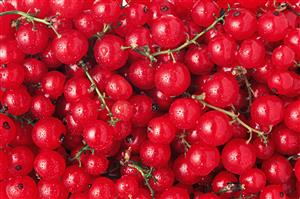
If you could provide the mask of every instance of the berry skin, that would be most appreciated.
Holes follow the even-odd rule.
[[[287,127],[292,130],[298,133],[299,135],[300,131],[300,124],[299,126],[300,118],[300,100],[298,100],[291,103],[286,107],[284,115],[284,122]]]
[[[119,37],[112,35],[105,35],[104,37],[96,41],[96,43],[94,47],[94,55],[97,63],[103,67],[108,69],[111,70],[116,70],[124,66],[128,58],[128,51],[126,50],[122,50],[122,46],[125,46],[124,41]]]
[[[147,135],[149,140],[155,143],[168,144],[170,144],[175,137],[176,135],[176,128],[173,124],[170,119],[167,115],[163,116],[154,118],[149,122],[148,127]]]
[[[226,170],[236,174],[241,174],[248,169],[249,169],[254,166],[256,159],[254,148],[251,144],[247,144],[245,140],[241,139],[234,139],[232,140],[226,144],[222,151],[222,162]]]
[[[202,105],[199,104],[196,100],[185,98],[179,98],[173,102],[170,107],[169,112],[169,116],[171,120],[177,128],[182,129],[191,129],[195,127],[196,123],[200,116],[202,112],[201,107],[202,109]]]
[[[56,180],[60,178],[63,174],[65,170],[66,166],[65,159],[57,152],[50,150],[43,150],[35,157],[34,164],[34,169],[37,173],[42,179],[47,181],[50,180]],[[51,175],[48,174],[51,173]]]
[[[240,175],[240,180],[239,178],[240,183],[244,185],[245,189],[244,190],[245,193],[256,193],[260,191],[265,187],[266,183],[266,177],[263,171],[259,169],[255,168],[253,168],[246,171]]]
[[[267,186],[261,190],[261,193],[259,199],[287,199],[287,197],[281,185],[269,185]]]
[[[142,143],[140,150],[140,154],[141,160],[144,165],[156,167],[161,167],[165,166],[168,162],[170,158],[171,154],[171,151],[169,145],[166,145],[155,143],[149,141]]]
[[[255,17],[252,12],[246,9],[241,8],[239,9],[233,9],[229,11],[228,16],[226,16],[224,27],[225,31],[231,35],[232,35],[235,40],[243,40],[249,38],[256,32],[257,26],[257,22]]]
[[[7,152],[1,151],[0,152],[0,161],[1,159],[0,164],[0,180],[3,182],[6,178],[7,180],[8,174],[7,170],[8,172],[9,162],[9,158]],[[0,192],[0,196],[2,196],[1,191]],[[1,184],[0,186],[2,186]]]
[[[41,52],[46,48],[49,41],[48,41],[50,36],[49,31],[46,27],[39,24],[35,24],[34,27],[32,23],[26,23],[28,24],[21,25],[16,33],[16,39],[18,46],[24,53],[33,55]]]
[[[192,46],[192,47],[188,49],[187,53],[185,55],[185,63],[188,68],[192,74],[199,75],[208,73],[213,69],[214,65],[210,59],[208,55],[208,53],[207,46],[202,45],[200,46],[196,46],[198,47]]]
[[[195,144],[191,146],[191,147],[188,151],[186,157],[188,161],[188,162],[191,166],[191,168],[198,171],[197,174],[199,176],[203,176],[207,175],[214,169],[219,165],[220,159],[220,155],[218,149],[215,147],[203,146],[199,144]]]
[[[108,167],[109,162],[107,158],[104,155],[100,154],[90,154],[92,155],[87,155],[89,156],[85,158],[83,162],[83,166],[86,172],[91,175],[96,175],[94,176],[105,173]]]
[[[113,129],[105,122],[100,120],[96,120],[94,121],[89,123],[85,125],[83,132],[83,135],[84,139],[89,146],[97,150],[102,150],[110,147],[113,143]]]
[[[89,194],[88,194],[90,199],[113,199],[116,195],[115,191],[115,187],[114,183],[111,179],[103,177],[100,177],[96,179],[95,180],[92,185],[92,186],[89,190]]]
[[[19,146],[14,148],[9,152],[8,158],[9,162],[9,166],[8,171],[10,175],[15,176],[24,176],[30,173],[30,172],[33,168],[33,163],[34,155],[32,151],[27,147],[23,146]]]
[[[115,185],[117,194],[119,197],[120,198],[124,199],[129,198],[132,196],[137,194],[139,189],[139,185],[136,177],[131,175],[125,175],[116,181]]]
[[[65,187],[69,192],[74,193],[78,193],[82,191],[87,190],[88,187],[89,177],[87,173],[85,173],[83,169],[75,165],[72,166],[68,167],[67,167],[64,174],[63,173],[62,181]]]
[[[155,70],[149,61],[145,61],[141,60],[139,61],[133,62],[129,68],[129,71],[128,76],[131,83],[137,87],[141,89],[152,89],[154,86],[154,78]]]
[[[64,89],[64,97],[65,97],[67,102],[71,102],[71,103],[79,101],[81,98],[91,96],[89,90],[91,86],[91,83],[86,78],[82,77],[73,77],[66,82]]]
[[[136,122],[132,124],[137,127],[145,127],[154,115],[152,108],[153,108],[153,103],[151,98],[145,95],[134,95],[134,96],[130,98],[129,102],[133,105],[133,114],[132,121],[136,121]]]
[[[54,39],[52,44],[54,49],[54,53],[57,59],[61,62],[65,64],[74,64],[83,58],[86,53],[87,53],[88,49],[88,42],[84,35],[78,31],[74,30],[69,30],[62,33],[61,37],[57,38]]]
[[[221,171],[223,172],[219,172],[214,178],[212,184],[212,188],[215,193],[219,192],[223,189],[229,184],[227,183],[237,183],[238,181],[235,175],[227,171]],[[231,190],[228,191],[222,194],[223,197],[232,197],[233,195],[233,191]]]
[[[219,11],[219,9],[217,5],[214,1],[210,0],[206,0],[202,1],[197,1],[194,5],[191,12],[192,18],[195,23],[200,26],[206,27],[213,23],[213,22],[215,19],[215,15],[218,15]]]
[[[185,41],[185,29],[184,25],[180,19],[174,16],[170,15],[164,15],[153,22],[151,27],[151,31],[154,42],[163,48],[173,48],[179,45]]]
[[[279,155],[275,155],[269,159],[264,161],[262,165],[262,169],[265,174],[267,178],[267,181],[272,184],[281,184],[286,183],[290,180],[292,173],[292,169],[291,165],[288,160],[284,157]]]
[[[67,198],[68,193],[67,192],[60,181],[56,180],[50,180],[46,181],[44,180],[40,180],[38,183],[37,188],[39,199],[50,199],[48,198],[54,199],[58,199]]]
[[[128,81],[123,77],[119,75],[115,74],[116,75],[112,75],[108,80],[105,89],[106,93],[114,100],[126,100],[130,98],[133,92],[132,87]]]
[[[159,197],[158,199],[188,199],[190,198],[188,193],[186,189],[179,187],[172,187],[168,189],[163,192],[162,193]]]
[[[28,176],[23,176],[25,177],[18,176],[20,177],[15,177],[11,179],[7,182],[6,189],[6,194],[9,199],[20,199],[35,198],[37,195],[37,188],[35,183],[33,179]]]
[[[0,46],[0,53],[1,51],[0,58],[0,64],[17,63],[21,63],[24,59],[25,55],[24,54],[17,46],[17,42],[14,40],[4,40],[6,41],[1,41]]]
[[[289,31],[288,32],[284,39],[284,44],[292,49],[296,55],[297,59],[299,59],[300,57],[300,29],[298,28],[294,29],[293,29]]]
[[[191,79],[190,74],[186,66],[180,63],[173,63],[169,62],[169,63],[162,64],[156,71],[154,79],[155,81],[156,88],[164,93],[165,95],[170,96],[177,96],[181,94],[185,91],[186,91],[189,86],[191,82]]]
[[[196,175],[198,175],[192,167],[187,158],[182,155],[178,157],[177,157],[176,161],[175,159],[173,166],[173,170],[177,181],[178,180],[181,183],[187,185],[191,185],[197,183],[199,180],[199,176]]]
[[[228,66],[230,67],[234,60],[235,54],[237,49],[237,45],[234,40],[230,37],[225,35],[220,35],[211,39],[208,44],[208,52],[211,57],[212,63],[213,61],[216,65],[226,67],[224,66]]]
[[[50,99],[43,96],[36,96],[32,98],[31,112],[35,117],[40,118],[46,118],[52,116],[55,110],[55,106],[52,103]]]
[[[295,132],[287,128],[286,126],[283,125],[276,127],[277,128],[272,131],[272,139],[274,140],[275,146],[276,151],[282,154],[287,155],[291,155],[297,153],[299,150],[300,139],[299,135]]]
[[[268,96],[263,96],[256,99],[253,103],[251,107],[251,117],[253,121],[263,126],[273,126],[279,124],[283,119],[283,112],[284,114],[283,104],[282,100],[278,97],[273,95],[266,95]]]
[[[62,122],[56,118],[52,117],[47,117],[49,118],[42,119],[37,122],[34,127],[32,131],[32,138],[35,144],[42,149],[55,149],[59,147],[63,141],[64,137],[66,133],[66,129]]]
[[[292,49],[287,46],[283,45],[280,46],[273,50],[272,55],[272,64],[277,68],[275,69],[282,70],[286,70],[293,65],[293,64],[295,57],[295,53]]]
[[[262,67],[265,61],[265,48],[261,42],[253,39],[247,39],[249,40],[244,40],[241,44],[238,51],[237,58],[238,61],[240,65],[247,69],[254,68]]]
[[[273,12],[275,13],[269,12],[267,12],[260,17],[258,21],[258,31],[261,36],[266,40],[270,42],[274,42],[283,39],[287,32],[288,26],[288,22],[284,14],[279,12]]]
[[[205,95],[205,101],[215,106],[223,108],[229,106],[234,103],[238,96],[239,91],[239,87],[238,83],[235,78],[231,75],[226,73],[219,72],[217,73],[216,73],[204,84],[202,89]]]
[[[22,115],[28,111],[30,109],[31,105],[31,97],[26,88],[22,86],[17,88],[6,90],[2,97],[1,104],[7,108],[7,112],[13,115],[18,116]]]
[[[52,12],[54,15],[58,13],[60,17],[72,18],[76,16],[81,13],[84,7],[85,0],[62,0],[64,1],[56,0],[50,0],[49,2]]]
[[[54,99],[56,99],[61,95],[63,94],[65,81],[66,77],[60,72],[56,71],[51,71],[44,75],[44,76],[41,82],[42,89],[45,94],[50,97]]]
[[[197,126],[197,130],[203,142],[211,146],[217,146],[222,145],[229,141],[232,136],[232,129],[229,123],[230,121],[229,117],[222,113],[217,111],[210,111],[205,113],[199,118],[199,120]]]
[[[103,25],[98,21],[93,13],[89,11],[87,11],[80,14],[80,15],[75,18],[74,19],[74,25],[76,28],[78,30],[84,34],[85,34],[85,36],[89,38],[98,32],[99,32],[103,29]]]
[[[296,177],[299,182],[300,178],[300,160],[299,158],[296,162],[295,167],[294,165],[294,170]]]
[[[33,58],[29,58],[25,60],[24,61],[23,63],[25,75],[25,82],[32,83],[36,83],[40,82],[43,77],[47,72],[47,68],[45,64],[41,61]]]
[[[0,114],[0,146],[2,147],[8,144],[13,141],[16,137],[17,132],[15,123],[14,122],[14,121],[7,116],[3,114]]]
[[[10,63],[12,64],[8,64],[5,66],[0,67],[0,81],[1,87],[6,88],[14,88],[20,86],[23,82],[25,78],[25,72],[23,68],[20,64]]]
[[[174,182],[175,179],[173,171],[169,168],[162,168],[158,169],[153,172],[153,176],[154,178],[150,179],[150,184],[156,192],[160,192],[172,186]],[[154,180],[155,177],[156,180]]]
[[[95,2],[92,8],[92,10],[96,18],[102,23],[104,23],[108,24],[113,22],[117,20],[117,19],[121,13],[121,9],[120,6],[119,1],[101,0],[102,1]]]

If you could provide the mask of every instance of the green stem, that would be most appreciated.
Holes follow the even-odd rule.
[[[126,164],[130,167],[134,168],[141,174],[144,179],[144,182],[148,189],[149,189],[151,197],[154,199],[155,193],[149,182],[152,177],[152,175],[153,169],[147,169],[147,170],[136,164],[132,163],[131,163]]]
[[[253,128],[247,124],[241,119],[239,117],[240,113],[236,114],[234,112],[225,110],[221,108],[214,106],[204,101],[205,96],[203,95],[193,95],[192,98],[197,100],[205,106],[217,111],[221,112],[227,115],[232,118],[232,120],[240,124],[241,125],[246,129],[247,129],[250,134],[253,132],[257,134],[257,136],[263,139],[264,143],[267,143],[267,137],[263,131],[260,131]]]
[[[82,61],[79,63],[82,67],[87,77],[91,83],[91,86],[95,91],[97,95],[99,100],[101,103],[102,108],[105,108],[107,111],[110,118],[110,119],[109,123],[114,126],[119,120],[113,116],[113,114],[107,104],[104,96],[99,89],[96,84],[94,80],[88,71],[86,64]]]
[[[25,18],[30,22],[32,23],[37,22],[41,23],[46,25],[54,31],[57,36],[57,37],[61,37],[61,36],[57,31],[51,22],[45,19],[41,19],[33,16],[27,13],[21,11],[15,10],[10,10],[12,11],[8,11],[2,12],[0,13],[0,17],[3,16],[8,15],[12,15],[14,14],[19,15]]]
[[[176,48],[172,49],[162,50],[164,51],[158,51],[151,54],[147,52],[140,50],[140,48],[138,47],[132,47],[133,50],[142,55],[147,57],[150,61],[155,61],[156,59],[154,58],[160,55],[167,54],[168,54],[172,56],[172,53],[178,52],[183,49],[184,49],[190,45],[193,44],[197,44],[197,40],[206,33],[212,29],[220,22],[224,21],[224,20],[226,13],[225,11],[220,17],[215,20],[212,24],[202,31],[196,35],[190,40],[188,40],[184,43]],[[228,8],[227,12],[231,9],[229,8]]]
[[[89,145],[86,145],[82,147],[71,160],[72,161],[77,160],[79,164],[79,168],[80,167],[82,166],[81,161],[81,155],[87,151],[92,151],[90,152],[94,153],[94,150],[92,148],[91,149]]]

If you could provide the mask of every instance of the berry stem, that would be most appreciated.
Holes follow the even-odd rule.
[[[179,46],[173,49],[169,49],[152,53],[152,54],[143,47],[145,49],[143,50],[136,46],[132,46],[132,49],[136,52],[148,58],[151,62],[156,61],[155,57],[159,56],[160,55],[167,54],[171,56],[173,59],[172,54],[178,52],[183,49],[184,49],[190,45],[195,44],[197,44],[197,40],[206,33],[215,27],[219,22],[223,22],[227,12],[231,9],[229,8],[228,7],[227,11],[221,13],[221,15],[217,18],[215,20],[212,24],[202,31],[196,35],[191,39],[186,40],[186,42]]]
[[[229,182],[226,186],[217,192],[219,194],[221,194],[229,192],[236,192],[240,191],[244,189],[244,186],[243,185],[239,183]]]
[[[12,15],[14,14],[19,15],[25,18],[30,22],[32,23],[37,22],[47,25],[48,27],[52,29],[57,36],[58,38],[62,36],[57,32],[57,31],[53,25],[52,22],[49,21],[45,19],[41,19],[33,16],[27,13],[21,11],[15,10],[10,10],[12,11],[8,11],[2,12],[0,13],[0,17],[3,16],[8,15]]]
[[[243,68],[245,67],[240,66],[236,66],[232,72],[233,75],[236,75],[244,81],[247,91],[248,95],[248,99],[247,97],[248,103],[247,112],[251,111],[250,110],[250,108],[252,104],[252,98],[254,94],[254,93],[251,87],[251,84],[248,78],[247,77],[247,69]]]
[[[118,121],[118,119],[114,117],[112,113],[105,100],[105,98],[104,96],[99,89],[96,84],[94,80],[90,74],[84,61],[80,61],[79,64],[80,65],[81,65],[87,77],[91,83],[91,86],[95,91],[97,95],[99,100],[101,103],[102,108],[105,108],[107,111],[110,118],[109,124],[110,123],[113,127]]]
[[[77,160],[79,164],[79,168],[80,167],[82,166],[81,159],[81,155],[87,151],[92,151],[90,152],[94,153],[94,149],[90,148],[90,146],[88,145],[86,145],[82,147],[71,160],[72,161]]]
[[[221,112],[227,115],[232,118],[233,121],[238,123],[248,130],[248,131],[250,134],[250,136],[252,132],[256,133],[258,137],[259,137],[266,143],[268,142],[267,137],[263,131],[260,131],[253,128],[247,124],[241,119],[239,117],[240,114],[238,112],[237,114],[232,111],[228,111],[218,107],[214,106],[210,104],[205,101],[204,102],[205,95],[203,94],[201,95],[193,95],[192,98],[197,100],[205,106],[217,111]]]
[[[140,166],[136,163],[132,161],[128,161],[130,162],[126,165],[135,169],[141,174],[144,179],[144,182],[148,189],[149,189],[151,197],[154,199],[155,192],[154,191],[151,186],[149,182],[151,178],[153,178],[152,174],[153,170],[153,168],[147,169],[144,168]]]
[[[110,29],[111,31],[111,25],[109,24],[104,24],[103,28],[101,32],[97,32],[94,36],[98,38],[99,39],[103,37],[107,32],[109,32]]]

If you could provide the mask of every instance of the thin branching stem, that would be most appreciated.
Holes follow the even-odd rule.
[[[90,74],[84,61],[80,61],[79,63],[82,67],[85,73],[85,74],[89,80],[91,84],[91,87],[96,93],[100,102],[101,102],[101,107],[107,111],[108,115],[110,118],[109,123],[114,126],[118,121],[118,119],[113,116],[113,114],[107,104],[105,98],[104,93],[103,95],[97,86],[94,80]]]
[[[224,109],[214,106],[208,103],[203,99],[205,99],[205,95],[193,95],[192,98],[197,100],[204,105],[204,106],[212,109],[223,113],[227,115],[232,118],[233,121],[238,123],[246,129],[250,134],[252,133],[256,133],[258,137],[259,137],[266,143],[268,142],[266,134],[262,131],[256,130],[258,129],[253,128],[243,121],[239,116],[241,114],[237,113],[237,114],[232,111],[228,111]]]
[[[219,23],[224,21],[226,14],[230,9],[229,7],[227,10],[220,15],[220,17],[216,18],[214,22],[209,26],[202,31],[196,35],[191,39],[186,40],[186,42],[179,46],[173,49],[168,49],[160,51],[155,52],[151,54],[148,49],[145,49],[145,47],[132,46],[131,48],[136,52],[148,58],[151,62],[156,61],[156,57],[160,55],[168,54],[168,55],[172,56],[172,54],[180,51],[193,44],[197,44],[197,40],[206,33],[212,29]]]
[[[46,19],[41,19],[33,16],[27,13],[21,11],[15,10],[10,10],[12,11],[8,11],[2,12],[0,14],[0,18],[1,16],[10,15],[14,15],[12,14],[20,15],[20,16],[25,18],[26,19],[30,22],[32,23],[36,22],[41,23],[46,25],[54,31],[54,33],[58,36],[56,37],[61,37],[61,36],[57,31],[53,25],[52,22]]]

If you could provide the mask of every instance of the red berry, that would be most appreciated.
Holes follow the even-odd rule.
[[[58,119],[53,117],[47,117],[49,118],[42,119],[36,123],[32,131],[32,138],[35,144],[42,149],[55,149],[59,147],[63,141],[64,137],[66,133],[66,129],[62,122]]]
[[[238,96],[239,91],[239,87],[238,83],[235,78],[231,75],[226,73],[218,72],[220,73],[215,73],[203,86],[203,91],[205,95],[205,101],[215,106],[221,107],[225,107],[229,106],[234,103]]]
[[[65,64],[74,64],[80,60],[84,57],[88,50],[88,42],[84,35],[81,33],[75,30],[69,30],[62,33],[61,37],[55,38],[53,41],[53,46],[54,50],[53,50],[56,57],[59,61]]]
[[[57,152],[50,150],[43,150],[35,157],[34,164],[34,168],[37,173],[42,179],[47,181],[50,180],[56,180],[60,178],[63,174],[65,170],[66,166],[65,159]],[[51,173],[51,175],[48,174]]]
[[[245,140],[239,139],[235,139],[233,140],[232,140],[226,144],[222,151],[222,162],[225,168],[226,169],[231,172],[236,174],[240,174],[254,166],[256,159],[254,148],[251,144],[247,144]]]
[[[288,22],[284,14],[276,11],[274,13],[270,12],[265,13],[259,18],[258,23],[258,31],[261,36],[266,40],[272,42],[278,41],[282,39],[283,39],[287,32],[288,26]]]
[[[199,176],[204,176],[209,174],[214,169],[219,165],[220,159],[220,155],[218,149],[215,147],[203,146],[199,144],[195,144],[191,146],[191,147],[188,151],[186,157],[188,162],[191,166],[191,168],[198,171],[197,174]]]
[[[113,143],[113,129],[105,122],[100,120],[96,120],[94,121],[89,123],[84,127],[83,134],[84,139],[89,146],[97,150],[102,150],[110,147]]]
[[[64,1],[56,0],[50,0],[49,3],[52,10],[53,15],[54,14],[58,13],[60,17],[72,18],[76,16],[81,13],[84,7],[85,0],[63,0]]]
[[[169,62],[169,63],[162,64],[157,70],[155,74],[155,84],[157,89],[161,91],[168,96],[177,96],[181,94],[185,91],[186,91],[189,86],[191,82],[191,79],[190,74],[186,66],[180,63],[173,63]]]
[[[119,37],[112,35],[107,35],[102,38],[96,41],[96,43],[94,47],[94,55],[97,63],[103,67],[106,68],[110,70],[116,70],[124,66],[128,58],[128,51],[126,50],[122,50],[122,46],[125,46],[124,41]]]
[[[163,48],[173,48],[179,45],[185,41],[185,29],[184,25],[180,19],[174,16],[170,15],[164,15],[154,21],[151,26],[151,31],[154,42]]]

